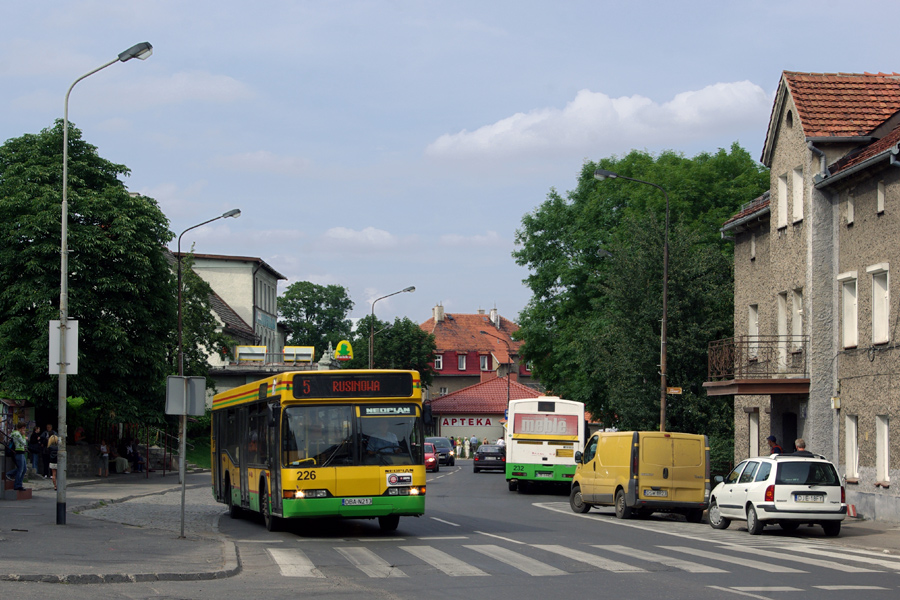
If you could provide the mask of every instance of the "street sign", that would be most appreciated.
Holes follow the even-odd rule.
[[[65,331],[66,349],[66,371],[67,375],[74,375],[78,374],[78,320],[68,319],[67,321],[68,325]],[[51,320],[49,326],[49,374],[60,374],[60,320]]]
[[[186,377],[171,375],[167,377],[166,394],[166,414],[201,416],[205,414],[206,406],[206,377]]]
[[[682,393],[682,388],[680,387],[668,387],[666,388],[666,392],[667,394],[676,395],[681,395]]]

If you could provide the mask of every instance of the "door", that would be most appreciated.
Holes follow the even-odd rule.
[[[785,453],[791,453],[795,451],[794,442],[798,438],[797,423],[797,414],[792,412],[786,412],[782,414],[782,433],[781,444],[782,448]]]
[[[746,518],[746,508],[748,499],[754,496],[753,493],[754,483],[760,463],[756,461],[748,461],[737,482],[733,487],[731,503],[735,505],[736,514]]]
[[[281,455],[280,430],[281,414],[280,405],[277,400],[269,402],[267,409],[267,417],[266,456],[264,461],[268,468],[271,494],[270,495],[273,514],[282,515],[281,468],[282,459]]]
[[[594,500],[595,490],[595,482],[597,465],[597,461],[595,460],[598,443],[598,436],[593,436],[586,446],[583,454],[581,472],[582,476],[581,481],[581,489],[583,501],[588,502]]]
[[[245,450],[248,445],[248,408],[245,406],[237,409],[237,428],[239,472],[240,486],[241,506],[249,507],[250,498],[249,489],[248,462]]]
[[[736,498],[736,486],[737,486],[742,472],[747,465],[748,461],[745,461],[738,464],[726,477],[721,487],[717,493],[716,501],[719,507],[720,513],[724,516],[731,518],[743,518],[743,507]]]

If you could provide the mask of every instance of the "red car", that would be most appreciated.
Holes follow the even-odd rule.
[[[439,460],[434,445],[431,443],[424,443],[425,453],[425,462],[426,470],[435,472],[439,472]]]

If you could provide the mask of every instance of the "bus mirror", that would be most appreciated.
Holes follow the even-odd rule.
[[[581,451],[576,451],[574,455],[574,458],[576,463],[580,463],[582,462],[582,458],[583,456]]]

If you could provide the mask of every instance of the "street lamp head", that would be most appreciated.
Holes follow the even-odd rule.
[[[222,215],[222,218],[231,218],[229,217],[237,218],[242,215],[241,214],[241,210],[239,209],[233,209],[226,212]]]
[[[607,170],[601,169],[596,169],[594,173],[594,179],[598,180],[613,179],[617,178],[619,176],[615,173]]]
[[[118,55],[118,61],[125,62],[133,58],[137,58],[141,60],[147,59],[152,53],[152,45],[148,42],[142,42],[131,47]]]
[[[402,292],[415,292],[416,289],[415,286],[410,286],[402,290]]]

